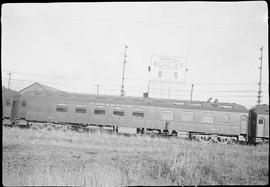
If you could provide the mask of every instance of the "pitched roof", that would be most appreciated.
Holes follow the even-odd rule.
[[[43,91],[45,91],[47,93],[55,93],[64,92],[64,91],[51,87],[45,85],[37,82],[34,83],[23,89],[18,92],[21,94],[28,92]]]
[[[65,92],[56,88],[50,87],[40,83],[36,83],[38,84],[48,91],[53,92]]]

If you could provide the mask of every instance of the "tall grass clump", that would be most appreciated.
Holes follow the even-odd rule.
[[[136,136],[132,136],[128,137],[116,135],[53,131],[9,128],[3,128],[3,153],[2,168],[3,184],[9,186],[92,186],[115,186],[138,185],[233,185],[248,185],[252,184],[259,185],[263,185],[268,184],[269,176],[269,144],[264,144],[255,146],[232,144],[226,145],[222,145],[210,143],[209,144],[184,140],[176,138],[168,138]]]

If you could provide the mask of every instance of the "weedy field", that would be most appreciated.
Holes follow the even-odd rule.
[[[2,168],[3,184],[7,186],[59,186],[115,186],[138,185],[205,185],[210,184],[229,185],[248,184],[265,185],[269,183],[269,144],[253,146],[233,144],[224,145],[209,143],[192,142],[175,138],[157,138],[134,136],[128,137],[116,135],[102,134],[88,134],[73,132],[21,129],[3,127]]]

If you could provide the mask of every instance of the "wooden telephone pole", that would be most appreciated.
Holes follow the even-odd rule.
[[[193,90],[194,84],[192,84],[191,91],[190,101],[192,101],[193,94]]]
[[[8,85],[8,89],[10,89],[10,81],[12,73],[10,72],[6,74],[10,75],[9,76]]]
[[[99,94],[99,83],[97,86],[97,97]]]

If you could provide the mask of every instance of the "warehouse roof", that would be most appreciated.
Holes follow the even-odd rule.
[[[37,82],[34,83],[23,89],[19,91],[20,94],[31,93],[43,93],[41,92],[50,93],[64,93],[64,91],[51,87],[45,85]]]

